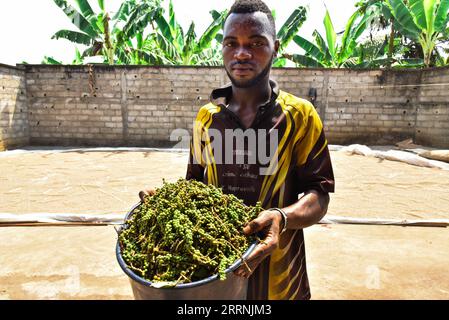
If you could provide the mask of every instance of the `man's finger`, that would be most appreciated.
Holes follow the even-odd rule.
[[[266,244],[262,243],[258,245],[257,245],[253,252],[250,255],[245,261],[248,263],[252,263],[254,261],[260,258],[263,259],[270,254],[272,250],[270,250],[271,248]]]
[[[248,235],[253,234],[262,230],[266,227],[270,225],[272,221],[263,211],[257,218],[251,221],[245,226],[243,230],[246,235]]]
[[[153,196],[156,192],[157,191],[153,188],[149,188],[151,189],[146,189],[142,191],[139,192],[139,197],[143,203],[145,197],[148,196]]]

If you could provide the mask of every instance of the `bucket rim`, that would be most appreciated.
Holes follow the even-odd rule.
[[[128,268],[121,254],[121,250],[120,246],[119,239],[117,239],[116,248],[116,257],[121,268],[125,273],[128,277],[142,285],[156,289],[151,281],[149,281],[135,274],[132,270]],[[157,289],[167,290],[174,289],[185,289],[192,288],[210,283],[216,280],[219,280],[219,275],[215,274],[204,279],[197,281],[188,283],[178,284],[176,286],[168,287],[162,287]],[[253,251],[259,242],[256,239],[249,247],[245,252],[240,259],[237,260],[230,266],[225,270],[225,273],[228,274],[236,270],[242,263]],[[126,222],[133,212],[141,203],[138,203],[132,207],[132,208],[126,215],[124,221]],[[119,233],[124,227],[125,223],[119,229]]]

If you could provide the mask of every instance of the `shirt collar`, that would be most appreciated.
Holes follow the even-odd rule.
[[[221,106],[225,107],[228,105],[227,101],[231,98],[232,94],[232,86],[230,83],[224,86],[213,90],[210,96],[210,102],[217,106]],[[279,87],[276,81],[270,79],[269,81],[272,91],[272,93],[269,101],[268,101],[263,105],[265,106],[273,104],[279,96]]]

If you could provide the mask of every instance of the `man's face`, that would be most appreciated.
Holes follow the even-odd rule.
[[[270,32],[270,25],[267,15],[261,12],[256,12],[247,14],[231,14],[226,21],[224,28],[224,37],[222,50],[225,69],[234,86],[241,88],[246,88],[256,86],[259,82],[267,77],[271,69],[271,65],[279,47],[279,42],[274,40],[273,36]]]

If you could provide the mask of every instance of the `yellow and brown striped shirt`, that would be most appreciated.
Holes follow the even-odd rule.
[[[313,189],[326,193],[334,191],[334,179],[330,156],[322,123],[313,105],[309,102],[279,90],[276,82],[270,81],[272,89],[271,99],[264,105],[259,108],[255,119],[249,128],[245,128],[237,116],[227,108],[227,103],[232,95],[232,87],[228,86],[214,90],[211,95],[211,102],[200,109],[193,130],[187,174],[187,179],[196,179],[222,188],[225,193],[231,193],[243,200],[246,205],[253,205],[259,200],[265,209],[273,207],[285,207],[295,203],[303,192]],[[269,257],[264,260],[249,279],[248,299],[291,299],[310,299],[310,292],[306,269],[304,238],[302,230],[287,230],[281,237],[278,249]],[[276,144],[269,161],[264,162],[250,157],[269,151],[271,139],[276,134]],[[239,132],[244,137],[243,143],[237,144],[233,137],[229,145],[229,132]],[[237,162],[238,155],[243,155],[245,162]],[[261,168],[269,169],[269,174],[261,174]],[[256,143],[248,137],[257,137]],[[246,134],[252,130],[255,134]],[[258,135],[259,131],[267,133]]]

